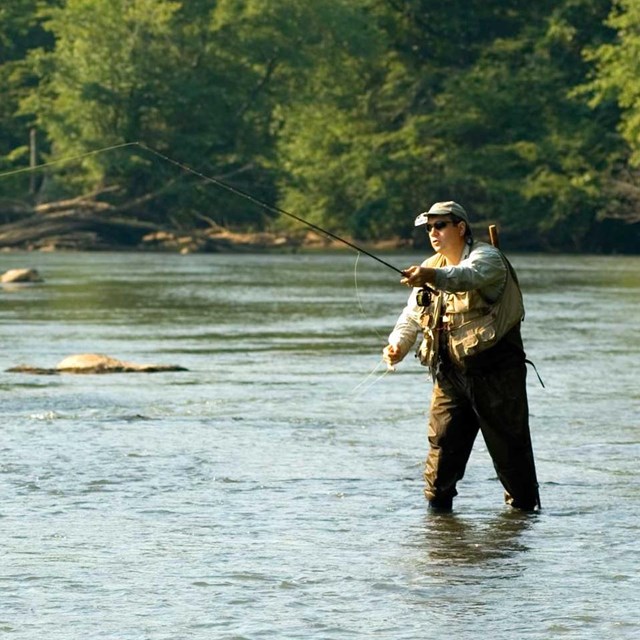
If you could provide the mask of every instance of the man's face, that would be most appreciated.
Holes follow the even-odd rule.
[[[429,216],[426,226],[430,241],[434,251],[445,255],[451,252],[461,252],[464,244],[464,223],[455,224],[450,216]]]

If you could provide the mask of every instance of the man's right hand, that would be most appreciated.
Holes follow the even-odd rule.
[[[413,287],[423,287],[428,284],[433,284],[435,279],[436,270],[433,268],[414,265],[402,271],[403,277],[400,281],[402,284]]]

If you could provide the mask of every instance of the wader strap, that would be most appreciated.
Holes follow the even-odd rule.
[[[530,364],[533,368],[537,376],[540,383],[543,388],[546,388],[539,374],[535,365],[531,360],[527,359],[525,359],[525,363]]]

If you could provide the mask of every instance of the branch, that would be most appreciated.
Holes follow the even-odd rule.
[[[262,90],[266,86],[274,72],[278,62],[277,58],[274,55],[267,63],[265,73],[251,93],[248,100],[239,110],[236,115],[238,119],[241,119],[251,106]]]
[[[93,211],[105,211],[113,208],[112,204],[95,200],[96,196],[111,192],[119,191],[119,187],[114,186],[99,189],[87,194],[82,195],[74,198],[36,205],[33,210],[36,214],[46,215],[72,209],[76,210],[87,209]]]

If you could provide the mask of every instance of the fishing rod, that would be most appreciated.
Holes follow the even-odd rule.
[[[340,242],[353,249],[371,258],[396,272],[404,276],[404,272],[388,262],[352,242],[297,215],[277,206],[271,205],[243,190],[233,186],[217,178],[203,174],[195,169],[156,150],[141,142],[131,143],[135,144],[141,148],[165,161],[174,165],[185,171],[197,176],[204,180],[212,183],[236,195],[254,203],[271,212],[287,216],[301,223],[306,225],[318,233],[320,233]]]

